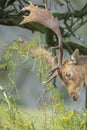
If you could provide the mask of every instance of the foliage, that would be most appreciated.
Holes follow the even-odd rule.
[[[34,125],[32,120],[26,115],[28,114],[25,114],[21,111],[17,110],[16,108],[12,107],[12,109],[8,110],[6,106],[1,105],[0,108],[1,115],[0,116],[0,129],[3,130],[1,129],[6,130],[34,130],[34,126],[32,125]]]
[[[45,50],[46,49],[39,44],[41,43],[36,43],[35,40],[29,41],[28,42],[23,40],[21,37],[15,41],[12,45],[8,47],[6,53],[4,57],[7,62],[8,69],[9,67],[11,71],[10,70],[9,77],[13,78],[12,77],[14,78],[14,76],[18,69],[24,64],[26,64],[27,61],[31,60],[31,56],[34,60],[34,64],[32,70],[34,70],[35,64],[38,63],[38,71],[40,75],[40,73],[43,74],[43,72],[46,73],[49,67],[53,66],[54,62],[53,64],[53,60],[54,60],[50,52]]]
[[[48,108],[45,104],[43,109],[39,108],[41,109],[31,111],[31,110],[25,108],[21,108],[17,106],[12,105],[11,109],[8,109],[6,105],[2,103],[0,106],[0,129],[7,130],[39,130],[74,130],[86,130],[86,125],[85,120],[86,122],[87,113],[85,112],[78,112],[74,110],[68,111],[64,108],[64,106],[61,102],[57,102],[55,105],[51,104],[50,104]]]
[[[6,49],[6,52],[4,56],[3,56],[6,62],[6,63],[1,64],[1,68],[5,68],[3,67],[7,66],[8,74],[8,76],[7,74],[9,80],[7,84],[5,85],[7,86],[1,86],[1,90],[4,96],[4,94],[5,94],[8,101],[9,99],[11,103],[14,104],[15,104],[17,100],[18,102],[19,97],[19,93],[18,89],[16,85],[16,75],[19,70],[20,70],[21,66],[26,64],[26,63],[30,61],[31,63],[31,56],[34,59],[33,66],[31,71],[35,71],[34,70],[37,62],[38,66],[38,75],[37,75],[39,79],[45,81],[45,75],[48,69],[52,64],[53,66],[53,61],[52,61],[53,59],[49,51],[48,53],[43,47],[42,48],[40,44],[36,44],[36,42],[34,40],[30,41],[25,41],[21,38],[20,38],[18,39],[11,45]],[[7,100],[6,102],[6,104],[8,104]],[[3,93],[4,91],[5,93]]]

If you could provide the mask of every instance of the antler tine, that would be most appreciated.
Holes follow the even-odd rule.
[[[51,75],[53,76],[49,78],[46,82],[47,84],[49,82],[57,76],[57,71],[56,71]]]
[[[48,77],[52,75],[56,70],[58,70],[59,67],[58,66],[56,67],[51,70],[46,74],[47,76]]]
[[[46,78],[48,79],[46,82],[47,84],[49,82],[56,77],[58,73],[57,72],[57,71],[59,67],[58,66],[56,67],[51,70],[46,74]],[[49,77],[50,77],[51,78],[49,78]]]

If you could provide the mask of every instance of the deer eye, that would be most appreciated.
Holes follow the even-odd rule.
[[[68,71],[65,75],[66,78],[70,79],[71,75],[70,71],[69,73]]]

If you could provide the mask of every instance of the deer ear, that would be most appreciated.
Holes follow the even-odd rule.
[[[79,54],[79,49],[75,49],[75,50],[71,56],[70,61],[71,65],[73,63],[74,64],[78,64]]]

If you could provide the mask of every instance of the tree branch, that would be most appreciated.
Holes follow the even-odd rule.
[[[86,55],[87,55],[87,47],[76,43],[71,41],[67,42],[64,42],[63,45],[66,50],[67,50],[71,55],[73,51],[77,48],[78,48],[81,54]]]

